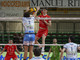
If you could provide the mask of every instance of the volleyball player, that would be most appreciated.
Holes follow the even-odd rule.
[[[27,7],[27,9],[28,11],[24,13],[24,16],[22,20],[25,31],[24,40],[23,38],[24,51],[24,60],[26,60],[28,52],[28,47],[29,49],[29,58],[30,60],[33,56],[33,47],[35,39],[34,30],[34,23],[35,17],[37,13],[40,8],[41,7],[37,7],[37,11],[31,16],[30,12],[29,11],[29,7]]]
[[[16,46],[17,45],[5,45],[5,47],[4,48],[0,54],[1,55],[6,49],[7,51],[7,53],[4,60],[11,60],[9,59],[13,58],[13,60],[19,60],[16,54],[15,53],[15,49],[16,51],[20,56],[20,54]],[[9,44],[13,44],[13,41],[11,40],[9,40]]]
[[[50,48],[47,59],[48,59],[51,52],[52,50],[52,55],[50,59],[51,60],[59,60],[60,58],[60,51],[62,51],[60,46],[50,46]],[[53,40],[53,44],[57,44],[57,39],[55,37]]]
[[[35,48],[34,51],[35,58],[34,56],[31,60],[44,60],[44,59],[40,57],[41,53],[41,49],[39,48]]]
[[[62,59],[64,51],[66,51],[66,57],[67,59],[65,60],[77,60],[77,49],[79,49],[80,51],[80,47],[75,43],[72,42],[75,40],[74,37],[70,36],[68,40],[70,42],[66,44],[65,43],[63,50],[62,49],[60,60]]]
[[[37,35],[36,33],[35,42],[37,44],[39,44],[38,40],[42,37],[42,44],[45,44],[45,40],[48,33],[48,26],[51,26],[51,20],[39,20],[39,29]],[[50,18],[50,17],[47,13],[47,9],[45,7],[43,10],[43,14],[38,17],[43,18]],[[43,56],[44,52],[44,47],[46,46],[42,46],[42,53],[41,53]],[[40,45],[39,47],[41,47]]]

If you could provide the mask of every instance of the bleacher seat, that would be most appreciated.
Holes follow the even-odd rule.
[[[76,33],[68,32],[60,32],[58,33],[54,32],[50,32],[52,33],[48,33],[48,34],[45,41],[46,41],[46,44],[53,44],[53,38],[57,38],[58,42],[58,44],[64,44],[68,43],[68,38],[71,34],[72,35],[75,37],[75,43],[80,43],[80,33]],[[9,38],[10,39],[14,41],[14,43],[22,43],[23,42],[23,38],[24,34],[21,33],[23,32],[8,32],[10,33],[6,32],[8,33],[4,32],[6,33],[0,33],[0,43],[8,43]],[[45,51],[49,51],[49,47],[47,47],[46,46]],[[41,37],[38,41],[41,43],[42,43],[42,39]],[[35,34],[36,34],[36,33],[35,32]]]

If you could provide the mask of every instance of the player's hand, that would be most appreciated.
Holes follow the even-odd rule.
[[[45,18],[43,21],[46,23]]]
[[[37,8],[37,12],[40,8],[40,7],[35,7]]]
[[[26,12],[30,10],[29,7],[29,5],[26,10]]]
[[[19,54],[20,56],[20,53]]]

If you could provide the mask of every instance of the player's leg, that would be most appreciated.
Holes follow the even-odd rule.
[[[24,46],[24,60],[26,60],[28,52],[28,46]]]
[[[35,36],[35,44],[40,44],[38,41],[40,38],[37,36]],[[41,47],[42,46],[38,45],[39,47],[40,49]]]
[[[42,36],[42,44],[45,44],[45,40],[48,33],[48,29],[45,29]],[[41,54],[43,55],[44,53],[45,45],[42,46],[42,50]]]
[[[5,56],[5,59],[3,60],[10,60],[11,58],[11,56]]]
[[[41,39],[37,36],[35,36],[35,44],[39,44],[38,40]]]
[[[28,51],[29,40],[29,36],[30,35],[26,34],[25,33],[23,42],[24,48],[24,60],[26,60]]]
[[[30,60],[33,56],[33,46],[29,46],[29,58]]]
[[[30,41],[29,46],[30,44],[29,49],[29,58],[30,60],[33,56],[33,46],[35,42],[35,35],[33,34],[31,34],[32,38],[31,36]]]
[[[40,28],[39,30],[35,37],[35,44],[41,44],[37,41],[42,37],[43,32],[42,28],[41,30]],[[43,47],[41,46],[39,45],[39,47]]]
[[[17,56],[18,55],[14,55],[12,56],[13,60],[19,60]]]
[[[46,37],[43,33],[42,38],[42,44],[45,44],[45,41]],[[41,54],[44,55],[44,53],[45,45],[42,46],[42,50]]]

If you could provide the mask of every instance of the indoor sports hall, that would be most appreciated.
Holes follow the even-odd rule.
[[[25,60],[24,55],[25,50],[24,46],[25,46],[24,44],[29,44],[26,42],[23,43],[24,38],[25,34],[34,34],[35,35],[34,39],[36,40],[37,33],[38,35],[43,34],[38,40],[37,41],[41,44],[35,44],[35,40],[33,45],[33,50],[32,50],[33,52],[32,57],[35,57],[34,52],[35,49],[40,48],[42,53],[44,50],[44,54],[39,56],[45,60],[52,60],[50,59],[54,60],[80,60],[80,45],[79,46],[80,42],[80,0],[0,0],[0,60],[6,60],[5,57],[7,53],[7,49],[8,51],[9,49],[8,53],[10,53],[9,51],[13,51],[8,48],[8,47],[6,49],[6,46],[11,46],[9,47],[13,46],[17,46],[16,47],[14,51],[17,56],[17,59],[16,58],[14,59],[10,59],[12,60]],[[28,25],[27,23],[24,27],[23,21],[24,14],[25,14],[28,9],[27,9],[29,6],[29,10],[28,12],[33,15],[34,15],[36,11],[37,12],[36,15],[34,23],[34,31],[33,33],[27,32],[29,33],[25,33],[25,28],[23,28]],[[76,47],[75,49],[75,45],[74,48],[70,48],[69,47],[70,52],[68,52],[68,48],[69,46],[66,48],[65,49],[64,54],[63,52],[65,44],[70,43],[69,41],[69,37],[71,36],[74,37],[73,42],[78,45],[76,46],[79,47],[79,49],[75,51]],[[47,33],[44,32],[45,28],[40,28],[43,29],[40,33],[39,31],[40,27],[40,21],[44,22],[42,23],[42,26],[41,24],[42,27],[44,23],[47,29]],[[68,56],[71,52],[72,56],[74,56],[76,51],[77,55],[77,59],[71,58],[72,59],[67,59],[67,54]],[[54,52],[57,52],[56,47],[59,46],[60,48],[58,57],[60,58],[58,59],[56,59],[58,58],[54,56],[57,56],[57,53]],[[51,16],[48,18],[49,17],[38,17],[43,15],[45,16],[44,14],[45,11],[47,11],[47,15]],[[26,58],[27,56],[26,60],[32,60],[30,59],[29,58],[30,52],[29,54],[30,49],[28,49],[28,52]],[[44,21],[48,20],[51,22],[51,26],[48,27],[49,23],[50,22],[45,22]],[[55,45],[53,39],[57,39],[56,43]],[[62,59],[61,57],[61,53],[63,53]],[[12,43],[8,42],[11,40],[12,40]],[[42,46],[44,46],[44,48],[42,51]],[[46,35],[44,40],[44,38],[43,35]],[[29,25],[31,29],[33,27]],[[38,8],[36,7],[40,7],[40,9]],[[26,29],[28,30],[28,26]],[[50,52],[51,51],[51,54],[49,54]],[[29,35],[30,38],[31,35]],[[28,47],[30,46],[26,45]],[[14,47],[12,47],[13,50]],[[52,49],[52,52],[51,50],[49,49]],[[36,10],[39,9],[38,11]],[[43,11],[44,10],[45,10],[44,12]],[[72,45],[70,46],[72,47]],[[4,53],[3,51],[4,49]],[[18,54],[17,52],[18,50]],[[34,60],[36,60],[35,58]],[[52,57],[53,56],[55,57]]]

